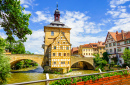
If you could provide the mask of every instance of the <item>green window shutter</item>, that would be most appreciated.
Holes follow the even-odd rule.
[[[116,47],[116,42],[115,45]]]
[[[125,40],[124,43],[125,44],[126,44]]]

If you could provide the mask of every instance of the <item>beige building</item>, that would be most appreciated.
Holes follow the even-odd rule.
[[[60,21],[60,10],[59,12],[58,7],[55,11],[54,16],[54,21],[48,25],[46,26],[44,26],[45,37],[44,38],[45,41],[43,42],[46,44],[43,44],[44,52],[44,66],[48,67],[50,71],[51,70],[56,70],[57,72],[57,69],[63,70],[63,73],[67,72],[70,68],[70,61],[71,51],[70,36],[70,32],[71,28],[70,28],[61,22]],[[45,68],[44,70],[46,70]]]
[[[107,51],[105,51],[105,46],[103,42],[99,42],[97,43],[92,43],[81,45],[79,46],[78,55],[85,57],[94,57],[93,54],[100,54],[100,57],[104,57],[103,56],[102,54]]]
[[[120,56],[122,55],[125,48],[129,49],[130,47],[130,31],[126,32],[125,33],[122,29],[120,33],[117,32],[119,31],[113,32],[108,32],[107,37],[106,35],[105,46],[106,44],[105,48],[108,54],[112,54],[108,57],[110,58],[109,61],[110,62],[111,62],[111,58],[116,57],[118,58],[118,62],[117,63],[118,65],[122,65],[124,62],[123,58]]]

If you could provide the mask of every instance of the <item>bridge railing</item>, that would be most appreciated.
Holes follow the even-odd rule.
[[[123,69],[125,70],[121,70],[111,71],[98,73],[89,74],[85,74],[76,76],[65,77],[52,79],[39,80],[35,81],[24,82],[11,84],[5,84],[8,85],[18,85],[31,84],[36,83],[47,82],[57,80],[64,79],[73,78],[86,76],[95,75],[101,74],[110,73],[122,71],[129,71],[130,69]]]

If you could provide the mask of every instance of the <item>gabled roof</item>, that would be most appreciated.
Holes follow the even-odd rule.
[[[115,41],[116,41],[116,33],[114,32],[109,32],[111,36],[112,36]]]
[[[62,32],[60,32],[58,36],[54,38],[54,40],[49,46],[53,44],[60,34],[62,34],[68,43],[69,44],[71,45],[71,43],[70,43]]]

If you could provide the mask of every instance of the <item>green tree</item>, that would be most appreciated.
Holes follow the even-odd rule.
[[[35,54],[30,52],[31,51],[26,51],[25,54]]]
[[[124,63],[129,66],[130,66],[130,49],[127,49],[127,47],[124,51],[122,56],[124,60]]]
[[[104,68],[105,65],[106,67],[107,61],[102,58],[101,58],[99,54],[94,54],[95,58],[93,59],[96,67],[101,69],[102,71],[106,70]]]
[[[9,74],[10,70],[10,66],[9,57],[5,56],[4,53],[6,43],[4,39],[0,37],[0,85],[6,83],[7,81],[8,76],[9,78],[10,72]]]
[[[12,54],[25,54],[25,47],[23,43],[22,42],[18,42],[17,44],[16,42],[12,51]]]
[[[20,5],[20,0],[0,0],[0,18],[4,21],[1,23],[0,24],[1,25],[8,36],[8,37],[15,36],[22,40],[22,41],[26,41],[27,39],[26,35],[28,34],[31,35],[32,33],[32,32],[28,27],[29,23],[29,19],[31,15],[32,14],[25,14],[21,11],[24,11],[25,8],[22,8]]]
[[[110,55],[106,52],[104,52],[103,55],[103,59],[107,61],[108,63],[109,59],[108,56]]]
[[[9,52],[13,52],[12,51],[14,47],[13,43],[16,43],[15,39],[13,38],[15,37],[9,36],[6,38],[6,44],[7,44],[5,49],[9,49]]]

